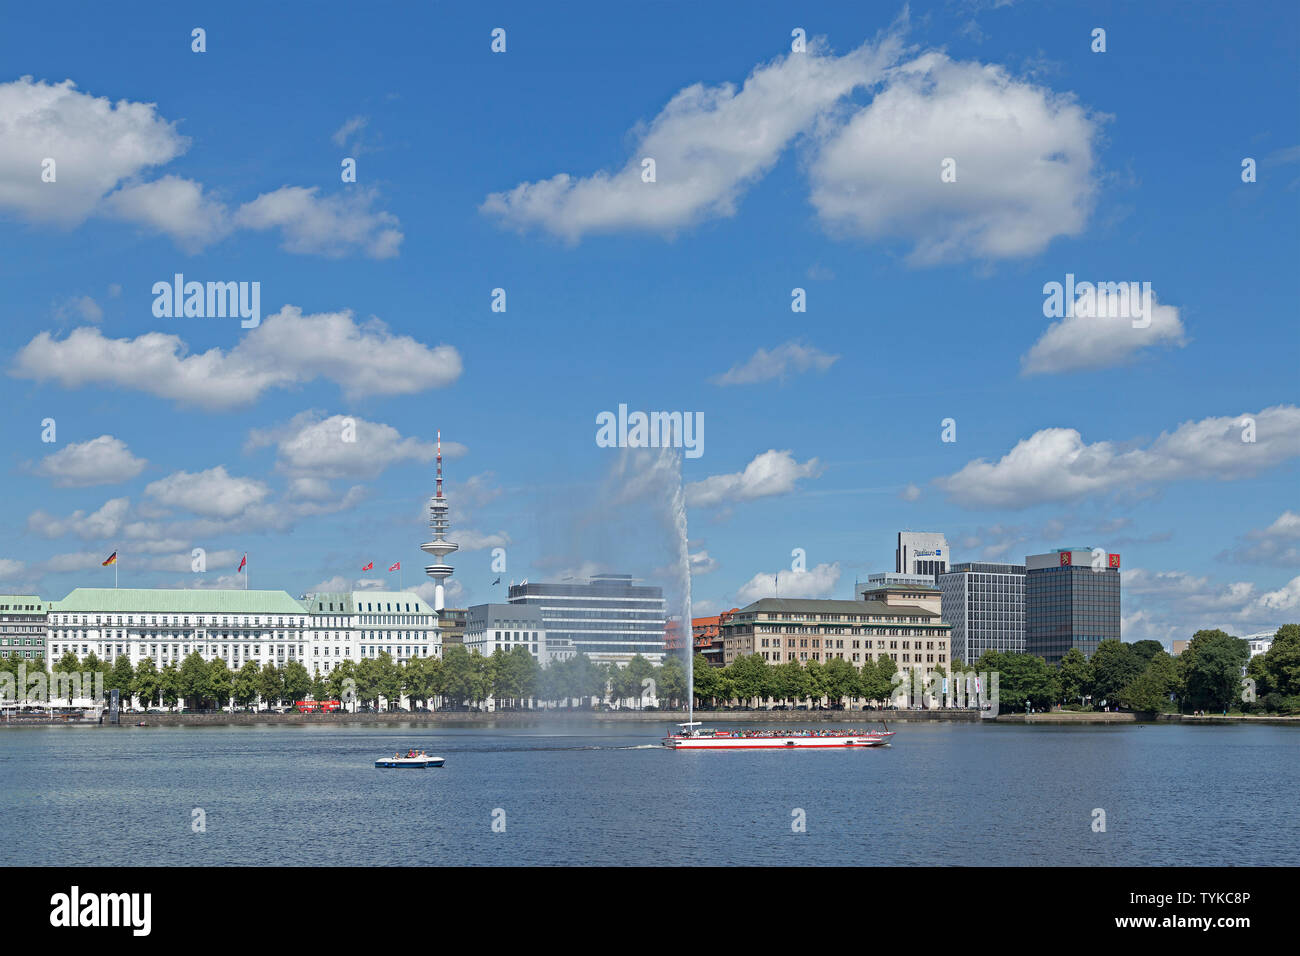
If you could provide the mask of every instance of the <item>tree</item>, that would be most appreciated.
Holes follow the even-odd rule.
[[[1100,642],[1091,659],[1094,685],[1093,695],[1098,701],[1105,700],[1111,705],[1117,704],[1120,692],[1140,675],[1145,665],[1139,658],[1132,645],[1113,639],[1108,639]]]
[[[1173,658],[1162,650],[1154,654],[1141,675],[1120,692],[1118,699],[1122,705],[1132,710],[1159,713],[1170,709],[1170,696],[1177,683],[1177,668]]]
[[[201,709],[204,700],[213,697],[208,664],[197,651],[192,651],[182,662],[179,673],[179,692],[185,703],[187,709]]]
[[[1063,699],[1071,701],[1079,701],[1093,693],[1093,671],[1091,661],[1076,647],[1071,647],[1063,657],[1058,667]]]
[[[52,674],[66,675],[66,681],[58,682],[67,693],[59,696],[66,696],[70,707],[74,696],[79,687],[80,679],[73,676],[81,672],[79,659],[69,649],[61,657],[52,667]],[[52,686],[50,696],[51,700],[57,699]]]
[[[225,707],[232,695],[234,682],[234,677],[225,660],[220,658],[216,658],[209,663],[208,670],[208,692],[215,701],[218,707]]]
[[[286,698],[292,702],[305,699],[310,691],[312,682],[311,678],[303,664],[296,660],[290,660],[283,671],[283,685]]]
[[[1249,644],[1218,629],[1197,631],[1179,658],[1179,672],[1185,686],[1184,702],[1191,707],[1202,709],[1226,710],[1241,699],[1243,669],[1249,658]]]
[[[160,686],[160,678],[158,670],[151,657],[144,657],[136,667],[133,685],[133,692],[140,702],[141,706],[147,709],[158,699]]]
[[[270,660],[263,664],[259,674],[258,683],[258,692],[264,703],[270,707],[278,706],[284,697],[284,691],[283,674]]]
[[[761,700],[771,695],[773,683],[768,662],[758,653],[736,658],[726,669],[733,685],[734,692],[741,702],[747,706],[751,706],[755,699]]]
[[[634,699],[638,708],[644,703],[644,697],[650,693],[650,683],[656,679],[656,667],[640,654],[635,654],[625,667],[627,693],[624,695]]]
[[[858,672],[851,663],[841,658],[832,658],[826,662],[824,670],[824,678],[828,697],[831,703],[840,703],[846,698],[857,695]]]
[[[809,685],[806,672],[798,660],[789,660],[772,668],[772,695],[786,702],[800,701],[806,699],[809,693]]]
[[[118,690],[122,706],[129,708],[131,701],[134,683],[135,672],[127,654],[118,654],[105,679],[105,691]]]
[[[232,691],[235,702],[241,707],[247,707],[253,705],[257,700],[260,694],[261,682],[261,669],[255,660],[247,660],[233,676]]]
[[[666,701],[670,707],[677,707],[685,698],[685,684],[686,678],[685,669],[681,662],[675,657],[668,657],[658,670],[655,678],[657,692],[661,702]],[[706,669],[713,669],[706,664]]]
[[[1059,699],[1061,690],[1057,671],[1036,655],[1018,653],[987,651],[979,658],[976,671],[998,674],[999,709],[1012,711],[1023,710],[1026,700],[1032,708],[1040,709],[1049,707]],[[992,679],[990,675],[989,686],[982,691],[987,695],[992,689]]]
[[[1155,640],[1147,639],[1135,642],[1131,645],[1134,652],[1142,663],[1144,668],[1149,663],[1156,653],[1161,652],[1163,648],[1162,644]]]
[[[1292,709],[1300,705],[1300,624],[1287,624],[1279,628],[1268,651],[1251,659],[1247,673],[1257,681],[1256,690],[1262,700],[1268,694],[1268,700],[1277,707]],[[1295,704],[1287,704],[1288,699]]]
[[[179,672],[174,662],[170,661],[165,664],[160,673],[159,682],[160,696],[163,703],[167,706],[169,710],[175,706],[181,695],[181,685]]]

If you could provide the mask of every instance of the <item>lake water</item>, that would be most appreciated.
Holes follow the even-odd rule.
[[[25,728],[0,731],[0,861],[7,865],[468,865],[536,864],[1047,865],[1293,865],[1300,860],[1300,728],[1281,726],[1135,726],[1041,727],[900,723],[891,748],[789,752],[672,752],[656,745],[665,728],[653,725],[563,723],[520,729],[408,727]],[[446,767],[426,770],[379,770],[373,760],[411,746],[447,757]],[[1095,808],[1105,811],[1106,832],[1093,832]],[[194,808],[203,809],[206,832],[193,831]]]

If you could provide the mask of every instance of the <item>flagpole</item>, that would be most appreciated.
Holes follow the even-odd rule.
[[[118,589],[118,567],[120,560],[120,552],[115,549],[115,554],[116,556],[114,561],[115,579],[115,589]]]

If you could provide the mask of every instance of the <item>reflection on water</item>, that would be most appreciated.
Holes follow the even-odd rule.
[[[1170,865],[1294,864],[1300,850],[1294,795],[1300,790],[1300,729],[1262,726],[993,727],[982,725],[902,725],[892,748],[783,752],[673,752],[656,745],[667,726],[566,725],[562,728],[482,729],[429,727],[29,728],[0,730],[0,860],[6,864],[357,865],[413,864]],[[448,758],[441,770],[378,770],[373,759],[411,746]],[[1106,833],[1091,831],[1094,808],[1106,810]],[[193,809],[205,810],[206,833],[190,829]],[[492,832],[493,810],[505,810],[506,832]],[[791,830],[796,808],[806,812],[806,833]]]

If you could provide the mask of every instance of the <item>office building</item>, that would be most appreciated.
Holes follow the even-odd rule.
[[[509,586],[508,603],[540,606],[547,637],[568,642],[576,653],[583,653],[596,662],[611,662],[624,665],[638,654],[655,663],[661,663],[665,653],[666,604],[661,587],[634,584],[631,575],[605,574],[592,576],[588,582],[525,583]]]
[[[509,654],[517,647],[524,647],[543,666],[548,662],[547,637],[540,607],[533,605],[489,603],[471,606],[468,610],[463,642],[466,649],[488,657],[498,650]]]
[[[895,573],[930,576],[932,582],[937,575],[948,571],[950,554],[945,536],[941,533],[903,531],[898,533],[896,553]]]
[[[964,562],[953,565],[949,572],[939,575],[938,586],[942,596],[942,617],[951,627],[951,654],[953,659],[972,664],[987,651],[1007,653],[1024,653],[1026,646],[1025,565],[985,562]]]
[[[739,610],[737,607],[713,616],[696,617],[692,619],[694,644],[694,652],[703,656],[711,667],[725,667],[724,644],[721,631],[721,626],[732,620]]]
[[[764,598],[740,609],[720,624],[725,665],[740,657],[759,654],[772,665],[793,661],[804,663],[840,658],[858,666],[888,654],[900,669],[929,670],[950,664],[948,626],[941,621],[939,592],[930,587],[931,594],[905,588],[889,588],[871,592],[868,600],[837,600]]]
[[[1055,665],[1072,648],[1078,648],[1089,658],[1102,640],[1120,639],[1120,608],[1121,602],[1120,555],[1090,548],[1067,548],[1043,554],[1027,556],[1025,564],[1025,650]]]
[[[33,595],[0,595],[0,657],[16,657],[31,661],[42,660],[45,656],[48,603]]]

